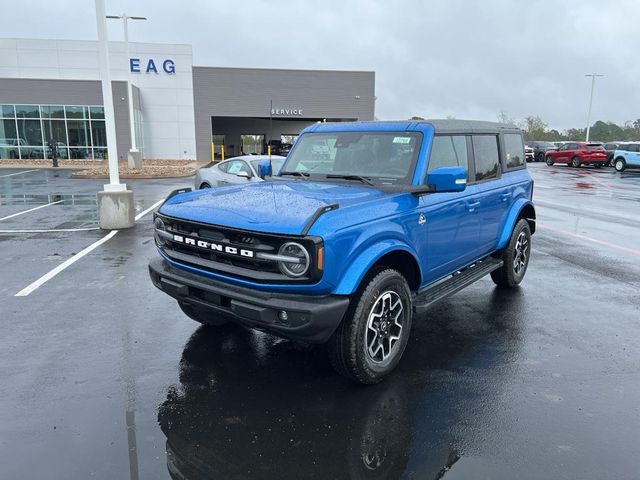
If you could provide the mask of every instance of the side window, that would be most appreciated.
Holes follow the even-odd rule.
[[[505,159],[507,169],[512,169],[521,167],[525,165],[523,144],[521,134],[504,134]]]
[[[450,136],[434,136],[428,167],[428,173],[437,168],[447,166],[459,166],[469,170],[467,148],[467,141],[465,136],[461,135]]]
[[[498,177],[499,165],[499,158],[498,139],[496,135],[473,135],[472,137],[475,162],[475,168],[476,172],[475,181],[481,181]]]
[[[226,172],[227,173],[232,175],[236,175],[238,173],[242,170],[243,164],[245,162],[239,161],[231,161]]]
[[[218,164],[217,168],[221,171],[225,173],[227,173],[229,166],[230,162],[223,162],[219,164]]]

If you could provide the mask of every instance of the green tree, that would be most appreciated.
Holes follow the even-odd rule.
[[[549,136],[547,132],[547,124],[538,116],[527,116],[520,125],[520,126],[524,133],[525,140],[547,140]]]

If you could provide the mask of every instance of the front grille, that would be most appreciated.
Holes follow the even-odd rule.
[[[302,237],[287,235],[274,235],[194,222],[156,214],[154,218],[159,218],[163,221],[166,234],[156,231],[156,243],[165,255],[179,263],[208,271],[266,283],[310,283],[318,280],[322,273],[314,268],[317,251],[322,242],[318,237]],[[295,279],[281,273],[277,261],[259,258],[257,253],[275,255],[283,244],[293,240],[305,246],[311,257],[311,269],[302,277]],[[174,240],[175,235],[183,240],[179,242]]]

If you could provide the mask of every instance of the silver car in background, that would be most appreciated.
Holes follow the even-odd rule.
[[[195,189],[209,188],[231,184],[243,184],[251,182],[260,182],[265,180],[260,175],[260,165],[268,165],[269,161],[269,156],[265,155],[245,155],[227,159],[227,160],[199,169],[196,175],[195,184]],[[273,174],[277,174],[287,158],[282,156],[272,155],[271,160],[272,170]]]

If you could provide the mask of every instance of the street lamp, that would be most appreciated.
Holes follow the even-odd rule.
[[[591,90],[588,111],[587,123],[586,138],[585,142],[589,142],[590,127],[590,123],[592,107],[593,95],[594,91],[595,79],[597,77],[602,77],[605,75],[601,74],[591,73],[593,74],[586,74],[583,76],[592,78],[591,86]]]
[[[130,50],[128,38],[128,20],[147,20],[147,17],[135,16],[129,16],[125,13],[118,15],[107,15],[106,18],[111,19],[122,19],[123,23],[124,38],[127,66],[127,91],[130,129],[131,143],[131,147],[129,151],[128,160],[129,167],[139,168],[141,165],[141,156],[136,144],[135,125],[133,112],[132,89],[130,59]]]
[[[113,229],[128,228],[134,226],[134,205],[133,192],[126,189],[126,185],[120,183],[118,168],[118,161],[116,139],[114,108],[110,74],[109,49],[105,16],[105,0],[95,0],[96,19],[97,23],[99,63],[107,141],[109,176],[109,184],[104,185],[104,190],[97,193],[99,224],[102,229]]]

